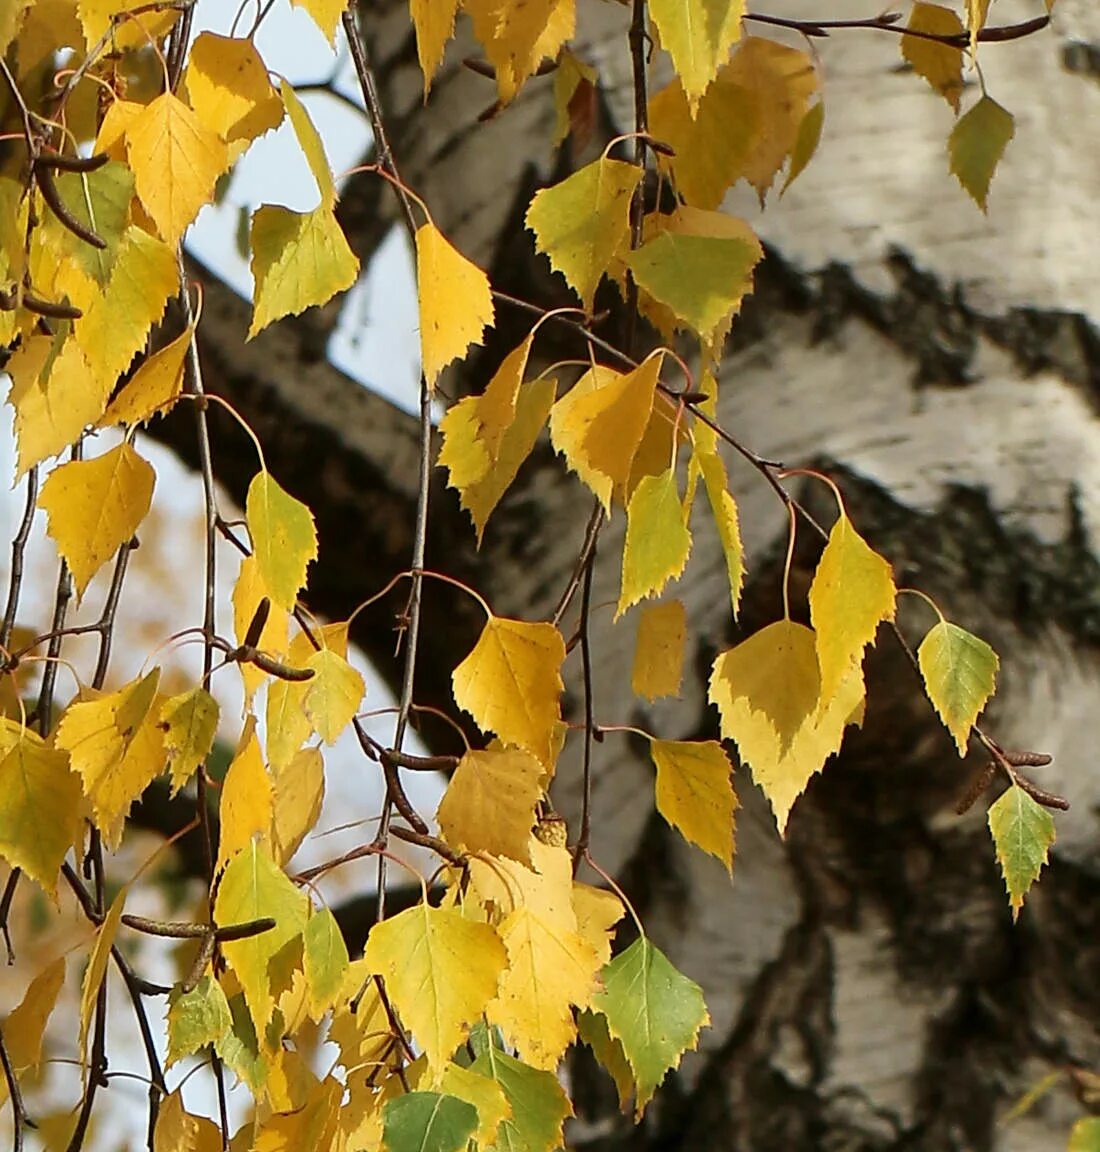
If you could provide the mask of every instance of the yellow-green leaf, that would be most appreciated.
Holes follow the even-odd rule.
[[[48,532],[71,569],[78,596],[82,595],[93,577],[134,535],[150,509],[156,476],[150,464],[126,442],[95,458],[70,462],[55,469],[46,480],[39,497],[39,505],[48,515]]]
[[[559,630],[549,623],[532,623],[490,616],[474,648],[452,674],[455,703],[471,715],[483,730],[495,733],[505,744],[513,744],[530,752],[545,765],[551,763],[555,730],[560,720],[560,696],[564,686],[559,672],[565,657],[565,643]]]
[[[338,923],[330,910],[325,908],[313,912],[303,933],[304,949],[303,962],[311,1015],[316,1020],[336,1002],[349,962],[348,952]]]
[[[993,649],[981,639],[952,623],[940,620],[926,635],[918,650],[919,665],[929,697],[955,741],[961,756],[965,756],[971,729],[994,690],[999,660]]]
[[[985,213],[987,209],[987,197],[993,174],[1008,144],[1014,136],[1014,117],[989,96],[983,96],[975,106],[959,119],[949,138],[948,147],[951,170],[965,190]]]
[[[832,528],[809,591],[811,619],[815,630],[821,678],[821,703],[828,703],[853,663],[861,663],[865,647],[873,642],[879,623],[894,619],[896,594],[892,570],[888,562],[865,542],[843,512]]]
[[[212,200],[216,181],[229,164],[226,143],[201,121],[192,110],[171,92],[165,92],[152,101],[131,123],[126,131],[127,153],[134,174],[137,193],[161,235],[170,245],[177,244],[201,207]]]
[[[641,599],[659,594],[669,580],[678,578],[685,568],[691,549],[691,535],[685,520],[674,469],[670,468],[658,476],[646,476],[638,483],[627,509],[627,527],[623,553],[622,582],[616,617]]]
[[[202,976],[193,990],[184,993],[178,986],[170,993],[167,1017],[167,1062],[170,1067],[179,1060],[221,1040],[230,1029],[232,1021],[226,995],[217,981],[208,973]]]
[[[526,225],[535,234],[537,249],[548,256],[552,267],[562,274],[580,298],[586,310],[591,310],[596,288],[617,252],[628,236],[630,202],[643,171],[635,165],[600,157],[555,186],[536,192],[526,215]]]
[[[0,855],[14,868],[19,868],[56,900],[57,880],[64,857],[79,835],[82,816],[82,791],[80,779],[70,770],[68,755],[49,746],[33,731],[6,719],[0,721]]]
[[[1014,920],[1022,907],[1025,896],[1048,860],[1049,850],[1055,839],[1055,825],[1051,813],[1039,804],[1019,786],[1013,785],[989,808],[988,821],[1008,893]]]
[[[96,934],[81,988],[80,1021],[78,1044],[78,1051],[82,1064],[87,1054],[87,1038],[101,987],[105,978],[112,947],[116,938],[129,888],[124,885],[117,894]]]
[[[489,1152],[553,1152],[564,1145],[563,1121],[573,1114],[569,1099],[554,1073],[533,1068],[500,1050],[490,1043],[471,1066],[471,1071],[500,1085],[512,1113],[501,1122],[495,1144]]]
[[[109,847],[116,848],[121,838],[123,820],[131,805],[164,766],[166,758],[163,734],[158,724],[160,710],[157,694],[160,670],[155,667],[148,675],[130,682],[115,693],[71,704],[60,720],[55,736],[55,744],[69,752],[71,766],[83,779],[83,790],[92,807],[95,822]]]
[[[963,48],[927,37],[903,35],[901,39],[901,54],[916,73],[924,78],[933,89],[945,98],[957,114],[963,87]],[[918,32],[927,32],[939,37],[962,35],[964,28],[956,12],[941,5],[915,0],[906,28]]]
[[[308,900],[273,861],[268,845],[263,841],[252,841],[228,863],[219,884],[214,910],[217,925],[232,925],[267,917],[277,921],[272,929],[244,939],[223,942],[221,948],[228,964],[239,980],[257,1035],[263,1038],[274,1007],[271,966],[276,955],[303,931],[308,917]]]
[[[473,1138],[481,1148],[490,1148],[494,1143],[501,1122],[512,1115],[512,1109],[499,1083],[478,1074],[470,1069],[451,1063],[446,1068],[438,1086],[442,1091],[474,1106],[478,1115],[478,1126]]]
[[[253,478],[246,497],[246,519],[259,573],[274,605],[288,612],[293,610],[298,591],[306,584],[308,564],[317,557],[317,538],[312,514],[308,507],[290,495],[264,470]]]
[[[737,802],[733,788],[731,765],[721,745],[715,741],[677,741],[653,740],[650,746],[652,758],[657,770],[656,789],[656,806],[661,815],[690,841],[721,861],[731,871],[735,849],[734,818]]]
[[[366,689],[362,675],[340,655],[329,649],[325,648],[314,653],[306,663],[306,667],[314,671],[314,677],[308,684],[303,703],[314,729],[326,744],[332,744],[353,720]]]
[[[652,701],[661,696],[677,696],[680,692],[686,633],[686,611],[682,600],[674,599],[661,603],[644,605],[639,613],[635,651],[632,672],[632,689],[634,693]]]
[[[323,204],[309,213],[297,213],[281,206],[263,205],[252,216],[250,233],[251,265],[255,280],[254,311],[248,334],[249,340],[270,323],[288,315],[296,315],[311,307],[327,303],[334,295],[351,287],[358,276],[359,265],[331,208]]]
[[[417,229],[415,239],[420,328],[422,371],[429,387],[433,387],[441,371],[454,360],[464,356],[471,345],[481,343],[485,328],[493,324],[494,310],[489,281],[484,272],[455,249],[432,222]]]
[[[386,990],[404,1022],[426,1054],[431,1075],[437,1078],[496,992],[498,981],[507,961],[505,948],[496,931],[487,924],[470,921],[457,912],[420,904],[372,927],[363,956],[370,971],[385,977]]]
[[[543,765],[535,757],[517,748],[492,747],[483,751],[469,751],[463,756],[450,781],[438,808],[437,819],[446,841],[458,851],[481,852],[530,863],[530,841],[537,803],[542,794]]]
[[[728,58],[731,47],[739,39],[741,21],[744,11],[744,0],[650,0],[649,10],[659,32],[661,45],[670,53],[674,68],[684,87],[693,111],[704,93]]]
[[[218,725],[219,706],[210,693],[201,687],[195,688],[166,700],[161,708],[159,725],[164,734],[163,739],[170,769],[172,796],[177,793],[206,759],[213,747]]]
[[[781,190],[781,196],[804,170],[818,149],[824,125],[824,104],[820,101],[810,107],[800,122],[794,146],[791,152],[790,169]]]

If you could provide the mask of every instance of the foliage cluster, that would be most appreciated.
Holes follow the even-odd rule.
[[[151,1148],[364,1149],[557,1148],[572,1106],[555,1071],[573,1043],[588,1043],[637,1117],[708,1021],[701,990],[657,949],[588,849],[593,811],[568,832],[548,802],[556,763],[566,742],[579,743],[587,783],[599,769],[597,740],[630,730],[592,714],[588,622],[594,542],[608,517],[626,515],[618,616],[638,631],[632,686],[646,700],[678,693],[689,624],[683,602],[663,594],[690,562],[693,532],[716,531],[726,559],[730,608],[736,616],[744,575],[737,507],[726,472],[730,452],[748,461],[779,498],[791,526],[826,538],[804,614],[782,588],[783,617],[716,656],[708,687],[724,740],[680,741],[640,732],[652,752],[657,810],[692,843],[733,869],[735,798],[729,748],[748,766],[784,834],[793,804],[864,714],[864,652],[896,619],[900,594],[890,564],[862,538],[835,487],[837,518],[826,533],[790,495],[792,472],[757,456],[719,424],[715,366],[764,252],[750,225],[720,210],[727,191],[744,180],[763,202],[795,180],[814,156],[826,121],[816,40],[845,26],[897,34],[902,58],[959,116],[947,144],[950,170],[982,210],[1014,120],[983,88],[964,113],[964,68],[978,66],[980,44],[1035,32],[1047,17],[1012,28],[987,28],[989,0],[966,0],[961,11],[917,0],[907,17],[794,21],[745,12],[741,0],[636,0],[629,30],[638,118],[634,131],[532,198],[525,217],[536,246],[577,297],[579,308],[533,314],[529,332],[480,391],[454,402],[441,422],[439,460],[480,536],[543,431],[594,499],[585,546],[553,620],[487,619],[475,647],[453,672],[453,702],[487,738],[458,757],[417,758],[401,748],[414,707],[418,614],[424,571],[428,486],[422,486],[417,551],[409,560],[403,691],[391,747],[373,741],[358,722],[366,685],[348,660],[348,621],[319,624],[300,602],[318,546],[312,513],[267,471],[260,443],[241,534],[221,514],[206,451],[207,579],[217,550],[245,554],[231,606],[213,603],[193,630],[205,647],[205,676],[181,694],[162,693],[158,667],[107,692],[113,626],[132,542],[152,508],[157,477],[140,450],[143,425],[178,405],[191,405],[202,444],[209,404],[194,338],[201,318],[180,252],[188,227],[253,141],[288,120],[317,185],[317,205],[306,213],[267,203],[253,213],[247,237],[255,288],[251,334],[348,290],[360,269],[336,216],[338,185],[306,104],[260,55],[244,8],[227,33],[193,36],[187,0],[14,0],[0,13],[0,50],[12,162],[0,177],[0,319],[27,509],[0,638],[8,687],[0,730],[0,852],[11,867],[3,908],[20,882],[74,894],[91,926],[84,953],[32,972],[22,1003],[4,1019],[0,1047],[18,1144],[29,1121],[20,1086],[43,1061],[42,1033],[68,972],[80,978],[80,1095],[65,1141],[81,1148],[104,1073],[108,967],[122,973],[148,1050]],[[415,906],[377,923],[358,959],[292,859],[319,816],[326,749],[350,726],[385,776],[389,794],[376,836],[328,868],[410,841],[436,852],[440,865]],[[427,102],[461,7],[484,54],[473,65],[495,81],[498,117],[529,83],[552,83],[558,116],[554,145],[586,146],[601,76],[571,48],[580,0],[410,0]],[[961,756],[976,739],[1008,784],[988,819],[1014,913],[1047,859],[1057,804],[1020,771],[1042,757],[1004,752],[976,723],[993,690],[998,659],[990,647],[912,591],[913,611],[935,619],[912,659]],[[125,912],[133,883],[106,876],[105,856],[125,838],[130,807],[162,772],[175,792],[193,792],[209,859],[207,900],[196,923],[151,922]],[[481,340],[502,302],[481,270],[454,248],[380,146],[376,173],[393,185],[416,249],[425,434],[439,378]],[[166,996],[166,1068],[151,1033],[150,987],[131,969],[121,942],[134,930],[191,941],[186,968]],[[56,683],[67,640],[66,603],[109,569],[96,668],[64,702]],[[19,559],[38,509],[62,559],[55,617],[47,628],[19,620]],[[386,140],[368,61],[371,5],[357,18],[340,0],[297,0],[331,41],[346,37],[376,141]],[[248,702],[238,746],[215,799],[207,766],[219,724],[218,681],[239,673]],[[223,1104],[221,1124],[187,1112],[172,1069],[193,1056],[207,1062]],[[439,765],[452,771],[433,831],[404,795],[402,772]],[[588,362],[530,369],[544,323],[570,327],[587,348]],[[617,285],[629,319],[622,339],[607,338],[595,300],[605,280]],[[244,1128],[225,1131],[226,1076],[246,1084],[256,1103]],[[657,49],[670,61],[672,81],[651,94],[645,72]],[[567,675],[578,685],[585,716],[567,723],[561,704]],[[651,210],[646,174],[672,190],[672,210]],[[309,1061],[322,1033],[340,1053],[327,1071]],[[641,356],[635,314],[660,334],[661,346]],[[601,887],[575,878],[586,863]]]

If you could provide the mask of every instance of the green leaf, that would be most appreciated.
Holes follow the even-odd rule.
[[[477,1127],[478,1113],[474,1106],[455,1097],[434,1092],[413,1091],[387,1101],[383,1108],[383,1142],[388,1152],[456,1152],[465,1146]]]
[[[993,174],[1009,142],[1014,137],[1014,116],[988,96],[984,97],[958,121],[949,138],[948,145],[950,168],[964,189],[974,200],[984,213],[987,209],[987,197]]]
[[[665,231],[624,258],[638,285],[670,310],[705,342],[711,339],[752,288],[752,271],[761,256],[748,242],[735,238],[693,235]]]
[[[593,1006],[607,1017],[609,1034],[621,1043],[637,1083],[636,1118],[640,1115],[669,1070],[678,1066],[684,1052],[696,1047],[700,1029],[709,1022],[701,988],[678,971],[651,941],[642,936],[606,966],[603,972],[604,990],[593,997]]]
[[[167,1021],[168,1046],[167,1061],[169,1066],[209,1044],[217,1044],[229,1031],[233,1022],[228,1002],[220,984],[208,974],[202,977],[191,992],[183,992],[176,987],[170,994]]]
[[[255,556],[263,582],[274,604],[285,611],[293,611],[298,591],[305,585],[308,564],[317,557],[317,537],[312,514],[308,507],[288,494],[266,471],[261,471],[252,480],[246,498],[246,518]]]
[[[669,580],[677,578],[683,573],[691,550],[691,535],[685,521],[674,468],[670,468],[657,476],[645,476],[638,483],[628,505],[626,534],[623,555],[622,582],[616,618],[641,599],[659,594]]]
[[[106,248],[99,249],[66,230],[61,233],[70,252],[87,272],[102,286],[108,283],[128,219],[130,204],[134,194],[134,175],[127,165],[112,160],[96,171],[86,174],[64,173],[55,177],[59,194],[75,218],[98,235],[106,243]]]
[[[626,1113],[634,1088],[634,1077],[621,1043],[609,1034],[607,1018],[603,1013],[585,1009],[577,1015],[579,1038],[590,1047],[599,1064],[608,1072],[615,1084],[621,1109]]]
[[[965,756],[971,729],[994,690],[999,661],[996,653],[986,642],[954,624],[941,620],[926,635],[918,650],[918,659],[928,696],[956,743],[960,756]]]
[[[1075,1124],[1071,1132],[1067,1152],[1100,1152],[1100,1117],[1087,1116],[1079,1119]]]
[[[1052,815],[1020,787],[1013,785],[989,808],[988,819],[1015,920],[1031,886],[1048,860],[1048,852],[1055,839],[1055,827]]]
[[[563,1145],[563,1121],[573,1114],[569,1101],[556,1076],[551,1072],[535,1069],[504,1053],[490,1043],[473,1064],[471,1070],[498,1083],[511,1107],[511,1115],[501,1121],[495,1143],[485,1148],[483,1152],[552,1152]]]

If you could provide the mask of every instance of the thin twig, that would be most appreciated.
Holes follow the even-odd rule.
[[[2,1066],[13,1108],[13,1135],[12,1152],[22,1152],[25,1130],[28,1125],[28,1118],[20,1085],[3,1037],[2,1031],[0,1031],[0,1062]]]
[[[17,533],[12,541],[8,599],[2,626],[0,626],[0,647],[6,652],[10,647],[11,638],[17,614],[24,573],[26,547],[29,539],[36,507],[38,491],[38,469],[37,464],[27,472],[27,491],[24,515]]]
[[[971,42],[971,33],[938,33],[908,28],[900,23],[901,13],[885,13],[869,18],[826,20],[802,20],[759,13],[745,13],[744,19],[774,27],[789,29],[811,38],[827,37],[832,31],[865,29],[888,32],[927,40],[953,47],[966,48]],[[1006,42],[1027,37],[1045,28],[1051,22],[1048,14],[1021,23],[1005,26],[982,28],[976,37],[979,42]]]

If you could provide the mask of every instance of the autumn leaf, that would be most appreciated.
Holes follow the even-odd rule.
[[[440,1089],[448,1095],[465,1101],[476,1109],[479,1123],[473,1137],[481,1148],[488,1148],[494,1144],[501,1122],[511,1116],[511,1107],[500,1085],[470,1069],[452,1063],[447,1066],[439,1084]]]
[[[66,957],[60,956],[45,966],[32,980],[19,1004],[5,1017],[3,1024],[4,1043],[13,1068],[18,1072],[37,1071],[41,1062],[47,1024],[53,1012],[65,980],[66,970]],[[0,1101],[6,1091],[6,1086],[0,1090]]]
[[[88,230],[95,233],[104,244],[103,249],[93,246],[67,229],[62,229],[60,234],[66,250],[99,285],[107,284],[116,261],[129,216],[130,205],[134,192],[134,174],[123,162],[111,161],[94,171],[87,173],[61,173],[55,178],[58,194],[74,218]]]
[[[91,805],[95,822],[109,847],[116,848],[121,839],[123,819],[133,803],[165,765],[166,757],[163,733],[158,725],[160,706],[157,694],[160,671],[156,667],[146,676],[135,679],[114,693],[71,704],[61,718],[55,736],[55,745],[68,751],[71,767],[82,779],[84,793]]]
[[[653,740],[649,747],[657,771],[656,790],[656,807],[669,824],[679,829],[687,839],[724,863],[728,871],[732,869],[734,850],[734,813],[737,807],[732,781],[732,768],[722,746],[715,741],[681,741]]]
[[[1008,893],[1014,919],[1018,916],[1026,895],[1048,859],[1049,850],[1055,839],[1055,825],[1050,811],[1040,805],[1021,787],[1013,785],[989,808],[988,821]]]
[[[153,1143],[156,1152],[217,1152],[222,1146],[222,1134],[218,1126],[209,1117],[186,1113],[180,1090],[176,1090],[161,1101],[156,1116]]]
[[[954,739],[960,756],[966,755],[970,732],[978,716],[993,693],[999,661],[996,653],[988,644],[955,624],[941,620],[926,634],[918,650],[918,662],[929,698]]]
[[[675,599],[663,603],[643,605],[638,618],[636,643],[632,672],[632,689],[634,693],[652,701],[661,696],[676,696],[680,692],[686,633],[686,611],[682,601]]]
[[[82,790],[80,778],[71,771],[68,755],[49,746],[33,731],[12,721],[0,720],[0,854],[13,869],[18,868],[38,884],[56,901],[57,881],[63,859],[80,834],[82,815]]]
[[[545,766],[551,762],[554,732],[560,718],[560,696],[564,686],[559,672],[565,657],[565,646],[560,631],[549,623],[532,623],[490,616],[473,650],[452,673],[455,704],[470,714],[483,730],[495,733],[502,741],[533,753]]]
[[[507,961],[505,948],[496,931],[487,924],[472,922],[453,910],[435,908],[422,903],[372,927],[363,956],[370,971],[383,976],[392,1002],[426,1054],[432,1077],[440,1076],[452,1054],[496,992],[498,981]]]
[[[651,0],[650,13],[659,33],[661,45],[670,53],[675,71],[680,79],[693,111],[697,108],[699,99],[717,75],[719,69],[727,60],[731,47],[739,39],[745,0]]]
[[[290,495],[265,471],[260,471],[252,480],[246,498],[246,519],[259,574],[275,606],[288,612],[293,610],[298,591],[305,586],[308,564],[317,557],[317,537],[312,514],[308,507]]]
[[[211,753],[216,735],[219,715],[218,704],[204,688],[197,687],[164,701],[159,721],[170,772],[172,795],[176,795]]]
[[[254,310],[248,334],[249,340],[271,323],[287,315],[297,315],[309,308],[327,303],[336,294],[351,287],[358,277],[359,265],[331,208],[323,204],[311,212],[299,213],[283,207],[266,204],[257,209],[252,216],[250,234],[251,266],[255,281]]]
[[[219,884],[214,908],[215,922],[221,926],[244,923],[263,918],[275,919],[275,927],[239,940],[221,942],[221,948],[227,962],[239,980],[257,1036],[263,1037],[274,1007],[271,966],[276,954],[304,931],[308,915],[308,900],[273,861],[269,846],[263,841],[252,841],[228,862]]]
[[[646,476],[637,485],[627,507],[627,527],[623,553],[622,582],[616,617],[643,598],[659,594],[669,580],[678,578],[684,572],[691,549],[691,535],[685,520],[674,468],[670,468],[659,476]]]
[[[342,0],[292,0],[293,6],[302,8],[308,13],[331,45],[335,43],[335,36],[341,17],[347,9],[346,3]]]
[[[561,46],[573,36],[575,28],[575,0],[525,0],[520,5],[507,0],[464,0],[463,7],[472,20],[474,31],[494,69],[500,101],[503,105],[510,102],[544,59],[556,57]]]
[[[483,751],[467,751],[452,776],[438,808],[437,819],[446,841],[458,851],[484,852],[494,856],[506,856],[524,863],[530,863],[530,837],[535,818],[535,807],[542,794],[543,765],[533,756],[518,748],[492,747]]]
[[[135,426],[167,411],[182,392],[186,364],[194,334],[193,328],[187,328],[181,335],[146,359],[109,405],[97,423],[100,428],[118,425]]]
[[[426,101],[434,75],[443,59],[446,46],[453,34],[456,14],[460,5],[460,0],[410,0],[410,13],[416,32],[418,58],[424,78],[424,96]]]
[[[87,1039],[100,990],[106,975],[106,969],[117,934],[128,893],[128,886],[123,886],[116,895],[101,924],[96,931],[95,939],[84,974],[81,990],[78,1047],[78,1052],[83,1067],[88,1054]]]
[[[314,912],[310,917],[303,934],[303,968],[307,985],[311,1017],[316,1020],[334,1005],[340,991],[349,961],[348,953],[340,927],[332,913],[327,907]]]
[[[225,994],[217,980],[208,973],[201,977],[194,989],[186,992],[176,986],[169,995],[167,1018],[167,1062],[169,1066],[211,1044],[215,1044],[223,1038],[231,1027],[232,1019]]]
[[[134,535],[150,509],[155,478],[151,465],[135,451],[128,441],[100,456],[87,460],[78,460],[59,466],[48,477],[39,496],[39,506],[47,513],[49,534],[71,569],[78,596],[82,595],[93,577]]]
[[[604,990],[594,996],[594,1006],[606,1017],[610,1035],[620,1042],[636,1081],[635,1115],[637,1120],[669,1070],[678,1066],[684,1052],[696,1047],[700,1028],[710,1023],[700,987],[679,972],[653,943],[643,936],[612,961],[603,971]]]
[[[738,509],[735,501],[728,489],[725,467],[717,452],[697,451],[693,457],[693,465],[697,466],[701,474],[726,563],[732,610],[736,618],[745,575]]]
[[[316,824],[319,817],[324,796],[324,766],[321,751],[316,748],[306,748],[291,756],[285,764],[272,764],[274,780],[272,826],[272,852],[277,863],[284,865],[291,859],[305,837]]]
[[[781,196],[805,169],[817,151],[824,126],[825,111],[823,102],[819,101],[808,109],[800,122],[795,142],[790,155],[790,165],[787,177],[780,191]]]
[[[236,159],[251,141],[278,126],[284,116],[284,104],[272,86],[267,69],[252,39],[221,36],[205,30],[193,42],[184,79],[190,105],[201,122],[228,143],[230,159]]]
[[[555,124],[551,145],[557,149],[572,132],[575,147],[582,150],[591,138],[596,116],[598,74],[595,68],[564,48],[559,56],[553,78],[553,91],[555,114]]]
[[[1014,117],[989,96],[983,96],[975,106],[959,119],[948,140],[948,148],[951,170],[965,190],[983,211],[987,211],[987,197],[993,174],[1008,144],[1015,134]]]
[[[901,39],[901,52],[904,59],[932,88],[946,99],[958,115],[963,87],[963,48],[926,37],[903,35]],[[964,28],[956,12],[941,5],[915,0],[910,15],[907,28],[917,32],[925,32],[937,37],[956,36],[963,33]]]
[[[628,236],[630,202],[642,174],[636,165],[600,157],[555,186],[536,192],[525,217],[526,226],[535,234],[537,249],[548,256],[553,269],[561,273],[580,298],[586,310],[591,311],[596,288],[617,252]]]
[[[217,866],[219,871],[239,852],[251,845],[256,836],[267,836],[271,829],[273,809],[272,783],[264,763],[255,729],[255,721],[250,715],[246,721],[233,759],[222,783],[219,806],[220,827]]]
[[[811,620],[816,633],[816,643],[821,676],[821,702],[824,707],[830,700],[853,663],[861,663],[865,647],[873,642],[879,623],[894,619],[896,592],[891,566],[863,540],[843,512],[833,526],[813,579],[809,594]]]
[[[331,213],[336,201],[336,190],[331,168],[323,143],[310,115],[291,84],[284,80],[279,87],[286,113],[318,189],[321,199],[321,207],[326,215]]]
[[[152,101],[128,126],[126,134],[127,152],[138,195],[164,240],[174,247],[202,207],[213,198],[215,183],[230,162],[227,147],[219,135],[206,126],[190,108],[171,92],[165,92]]]
[[[485,273],[455,249],[431,222],[417,229],[415,240],[422,370],[429,388],[433,388],[441,371],[453,361],[464,356],[471,345],[481,343],[485,328],[494,324],[494,311],[489,282]]]

